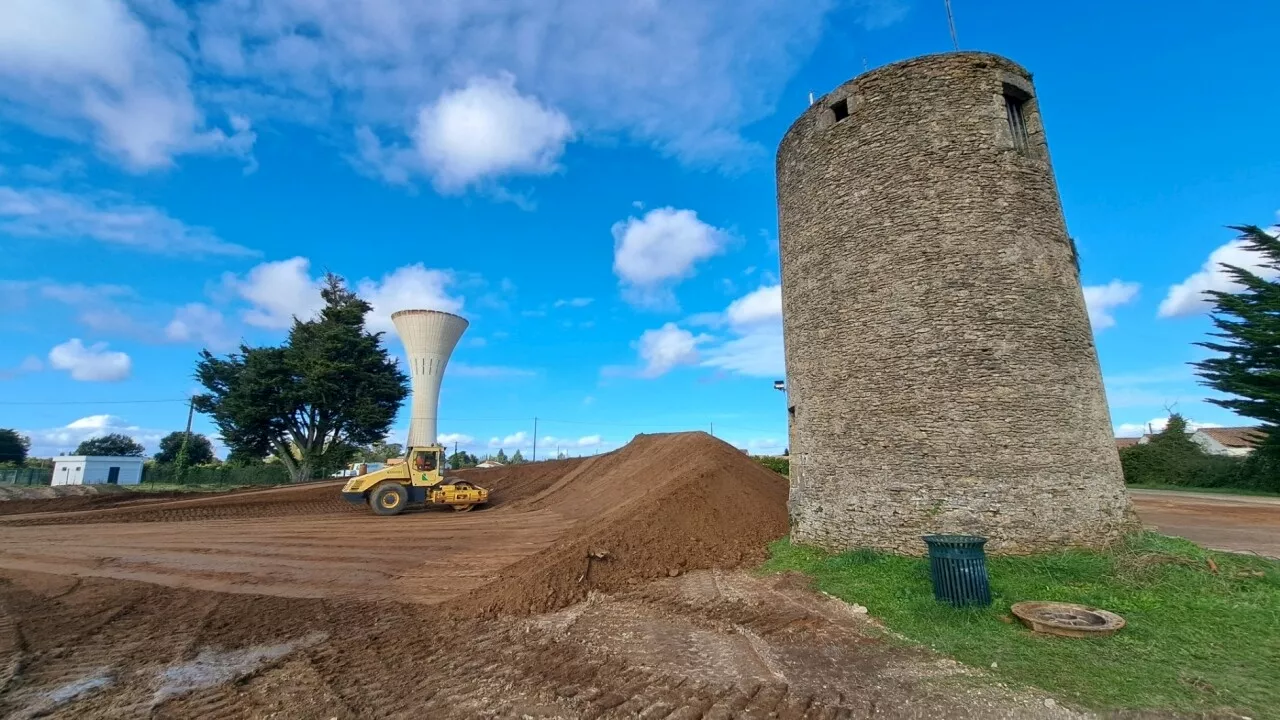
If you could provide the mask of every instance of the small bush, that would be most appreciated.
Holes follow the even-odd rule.
[[[761,456],[756,456],[755,460],[765,467],[783,476],[789,476],[789,457]]]
[[[1280,491],[1280,472],[1276,471],[1276,462],[1268,459],[1275,454],[1267,448],[1259,448],[1253,455],[1244,458],[1209,454],[1186,434],[1186,420],[1174,413],[1163,431],[1150,437],[1149,442],[1122,449],[1120,455],[1125,482],[1129,484],[1148,485],[1167,485],[1187,487]]]

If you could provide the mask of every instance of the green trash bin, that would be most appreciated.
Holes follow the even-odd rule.
[[[929,549],[930,572],[936,600],[956,607],[971,606],[988,606],[992,602],[983,546],[988,538],[962,535],[930,535],[922,537]]]

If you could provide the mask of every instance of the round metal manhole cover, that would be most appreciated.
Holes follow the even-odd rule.
[[[1023,602],[1012,605],[1011,612],[1033,631],[1070,637],[1103,637],[1112,635],[1125,626],[1125,621],[1121,616],[1104,610],[1075,604],[1048,602]]]

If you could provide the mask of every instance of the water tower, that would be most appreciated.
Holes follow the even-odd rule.
[[[439,394],[442,378],[451,355],[469,324],[467,320],[457,315],[439,311],[414,309],[395,312],[391,318],[404,347],[409,365],[412,393],[410,427],[408,441],[409,447],[419,447],[437,444],[438,432],[437,420]]]
[[[782,293],[789,401],[792,539],[833,549],[868,547],[919,554],[925,532],[986,534],[991,551],[1013,553],[1109,544],[1137,526],[1123,481],[1072,241],[1065,225],[1031,73],[1008,59],[985,53],[955,52],[916,58],[866,72],[813,103],[786,132],[777,156]]]

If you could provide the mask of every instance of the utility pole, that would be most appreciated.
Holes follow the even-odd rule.
[[[531,461],[536,462],[537,443],[538,423],[538,420],[535,416],[534,421],[534,427],[533,448],[532,453],[533,457]]]
[[[461,462],[458,458],[458,441],[455,440],[455,449],[454,458],[459,464],[460,466]],[[453,468],[456,469],[460,469],[458,468]]]
[[[194,396],[189,399],[189,410],[183,442],[176,459],[177,471],[179,478],[185,473],[187,463],[188,451],[191,436],[194,408]]]
[[[710,424],[710,433],[714,438],[714,424],[712,421]]]

